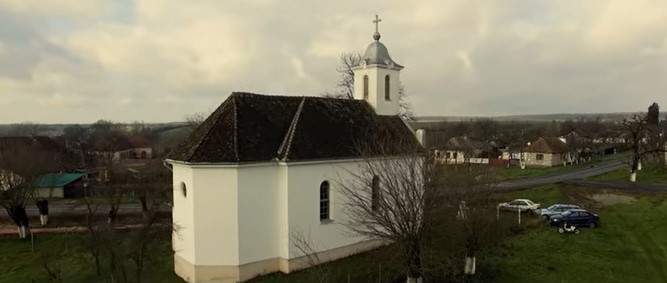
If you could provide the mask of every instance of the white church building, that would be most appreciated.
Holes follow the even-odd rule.
[[[344,225],[346,216],[343,205],[345,197],[335,188],[365,163],[358,150],[359,145],[375,143],[382,140],[390,145],[408,145],[415,149],[421,146],[407,125],[398,115],[399,73],[403,67],[391,59],[376,30],[373,42],[367,47],[360,65],[354,68],[354,99],[266,95],[234,92],[166,159],[173,169],[173,223],[175,227],[173,241],[175,272],[188,282],[233,282],[244,281],[260,275],[279,271],[287,273],[307,266],[304,256],[290,239],[295,232],[306,235],[322,260],[332,260],[377,247],[378,243],[351,234]],[[400,155],[406,147],[400,146],[391,154]]]

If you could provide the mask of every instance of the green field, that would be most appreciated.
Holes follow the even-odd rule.
[[[621,203],[596,209],[601,218],[601,227],[594,229],[585,229],[578,235],[560,235],[553,230],[545,227],[530,230],[526,233],[511,239],[500,249],[494,252],[491,258],[493,268],[498,271],[497,282],[667,282],[667,208],[667,202],[664,195],[659,196],[642,196],[630,203]]]
[[[597,157],[592,160],[592,161],[576,165],[547,167],[529,167],[522,169],[517,166],[506,168],[499,168],[495,171],[500,180],[508,180],[512,179],[536,177],[550,175],[560,174],[565,173],[590,166],[590,165],[606,161],[625,159],[629,157],[629,152],[624,152],[620,154]]]
[[[108,282],[108,278],[96,276],[93,259],[85,248],[85,235],[64,235],[35,235],[35,252],[32,251],[31,242],[27,240],[22,240],[12,237],[0,238],[0,283],[37,282],[60,282],[58,281],[49,281],[48,274],[43,266],[46,261],[50,269],[60,274],[61,282]],[[147,265],[143,282],[184,283],[173,272],[173,260],[171,254],[170,242],[168,236],[161,240],[158,248],[154,249],[150,260]]]
[[[528,198],[547,206],[556,202],[574,202],[596,211],[601,217],[601,227],[594,229],[583,229],[582,233],[562,235],[533,218],[527,217],[519,234],[507,239],[498,247],[488,251],[478,256],[479,272],[483,273],[481,281],[510,282],[667,282],[667,194],[629,194],[555,185],[551,185],[538,188],[496,195],[497,200],[510,200],[514,198]],[[98,282],[103,280],[95,276],[92,260],[83,247],[83,235],[50,235],[36,237],[36,252],[31,252],[30,242],[9,238],[0,238],[0,283],[19,282],[48,282],[40,251],[65,251],[50,264],[62,271],[63,282]],[[401,275],[395,250],[391,246],[334,262],[317,269],[311,269],[286,275],[276,274],[261,277],[251,281],[255,283],[315,282],[321,274],[326,274],[330,282],[391,282]],[[173,274],[169,237],[165,236],[158,248],[154,252],[143,282],[183,282]]]
[[[509,180],[514,179],[536,177],[548,175],[564,173],[572,171],[581,168],[578,166],[556,166],[554,167],[547,167],[543,168],[539,167],[530,167],[523,169],[519,167],[502,168],[495,171],[497,175],[500,180]]]

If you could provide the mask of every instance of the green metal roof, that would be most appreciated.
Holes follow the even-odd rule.
[[[85,176],[85,174],[79,173],[50,173],[40,176],[35,182],[35,187],[40,188],[44,188],[63,187]]]

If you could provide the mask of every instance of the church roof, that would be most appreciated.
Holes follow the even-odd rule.
[[[382,154],[399,154],[421,149],[414,135],[398,116],[378,116],[366,101],[315,97],[279,96],[234,92],[192,133],[188,139],[171,153],[168,158],[174,160],[197,163],[231,163],[276,160],[306,160],[352,158],[361,156],[360,148],[372,145],[374,149],[382,148]],[[380,154],[378,151],[369,154]]]
[[[375,40],[367,47],[362,59],[368,66],[374,64],[390,66],[401,69],[404,67],[397,63],[392,60],[387,49],[385,45],[380,42],[379,40]]]

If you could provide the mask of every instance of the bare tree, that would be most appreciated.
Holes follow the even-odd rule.
[[[477,256],[483,249],[500,242],[503,233],[502,224],[495,217],[496,203],[489,194],[495,186],[497,179],[492,168],[470,164],[463,164],[454,166],[439,166],[433,185],[441,188],[441,209],[434,228],[436,237],[444,238],[460,244],[463,249],[463,275],[474,276],[477,263]],[[442,235],[443,232],[451,235]]]
[[[401,85],[398,90],[399,115],[399,116],[405,120],[414,120],[415,116],[412,110],[412,106],[409,100],[405,87]]]
[[[343,98],[354,99],[354,73],[353,68],[359,65],[362,59],[361,54],[354,52],[349,53],[342,53],[339,58],[339,65],[336,69],[340,77],[337,85],[339,89],[339,95]]]
[[[664,141],[651,142],[650,137],[657,136],[654,132],[659,129],[649,124],[646,114],[636,114],[631,117],[624,120],[622,124],[627,135],[627,138],[632,150],[631,169],[630,181],[636,183],[637,171],[641,170],[642,163],[642,159],[647,156],[665,152]]]
[[[88,193],[84,198],[87,210],[86,225],[88,232],[88,249],[94,260],[97,276],[109,277],[110,282],[143,282],[146,262],[151,259],[150,250],[156,247],[161,236],[170,230],[171,225],[159,222],[159,211],[168,205],[171,186],[164,187],[160,179],[149,173],[135,173],[144,175],[142,179],[135,179],[129,172],[125,174],[114,174],[111,178],[112,182],[103,187],[95,187],[96,193]],[[116,214],[120,208],[121,201],[129,191],[137,193],[144,189],[152,191],[143,196],[143,202],[142,217],[133,220],[138,224],[120,225],[116,220]],[[105,218],[103,212],[99,208],[110,206],[110,213]],[[100,202],[97,198],[100,197],[104,200]],[[151,180],[157,182],[151,185]],[[102,266],[106,262],[106,269]],[[90,197],[95,194],[96,198]]]
[[[204,122],[207,117],[207,115],[203,112],[198,112],[186,116],[185,119],[186,124],[191,128],[194,129]]]
[[[60,166],[58,154],[42,149],[36,146],[26,145],[17,150],[0,150],[0,204],[7,212],[10,217],[18,227],[20,237],[25,238],[29,224],[29,220],[25,210],[26,204],[34,195],[36,182],[39,177],[53,169]]]
[[[102,239],[103,231],[102,233],[103,226],[99,224],[97,220],[100,204],[91,198],[92,193],[90,188],[84,188],[85,192],[84,193],[83,202],[86,208],[86,219],[85,223],[88,234],[86,245],[92,257],[95,267],[96,273],[99,277],[102,273],[101,262],[101,247],[104,242],[103,237]]]
[[[373,239],[396,243],[400,248],[404,267],[407,274],[408,282],[421,282],[423,276],[422,253],[422,245],[434,211],[438,206],[438,192],[430,183],[433,172],[433,162],[427,161],[424,155],[415,152],[397,157],[367,157],[360,170],[348,172],[352,177],[345,181],[341,181],[340,188],[346,200],[344,204],[347,212],[348,222],[344,223],[353,233]]]
[[[350,99],[354,99],[354,73],[353,68],[361,63],[361,54],[354,52],[349,53],[342,53],[339,57],[339,66],[335,69],[339,74],[339,79],[337,83],[337,90],[333,92],[323,92],[321,96],[333,98]]]
[[[330,267],[327,265],[322,265],[323,261],[320,257],[313,241],[310,237],[305,235],[301,230],[296,230],[291,233],[290,237],[290,241],[294,246],[303,256],[302,260],[306,261],[307,266],[311,266],[313,268],[313,272],[311,274],[315,277],[313,281],[323,283],[329,281],[330,273]]]

